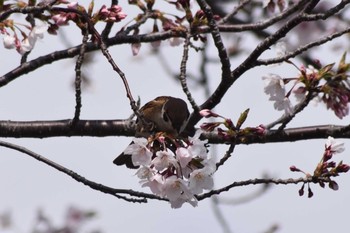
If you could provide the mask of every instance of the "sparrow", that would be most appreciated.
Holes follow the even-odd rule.
[[[152,135],[160,132],[165,133],[174,137],[178,137],[182,132],[186,126],[189,115],[189,113],[186,102],[181,99],[169,96],[160,96],[145,104],[140,110],[142,119],[136,119],[136,137],[143,137],[147,138]],[[114,159],[113,163],[117,165],[125,165],[129,168],[138,168],[138,166],[134,166],[130,154],[121,153],[118,157]]]

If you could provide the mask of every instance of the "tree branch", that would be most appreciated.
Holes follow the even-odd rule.
[[[284,185],[290,184],[307,183],[314,183],[318,181],[322,181],[325,183],[329,182],[329,179],[320,177],[304,177],[306,178],[291,179],[293,178],[287,179],[277,179],[271,178],[253,179],[242,181],[233,182],[233,183],[220,189],[210,191],[201,195],[198,195],[196,199],[201,200],[212,197],[214,195],[218,195],[222,193],[222,192],[226,192],[236,187],[241,187],[249,185],[267,184]]]
[[[141,192],[134,191],[129,189],[128,190],[124,189],[118,189],[109,187],[99,183],[97,183],[87,179],[71,170],[70,170],[65,167],[46,158],[24,147],[19,146],[8,142],[0,141],[0,146],[12,149],[23,153],[28,155],[37,160],[44,163],[57,170],[69,176],[75,180],[84,184],[95,190],[100,191],[104,193],[109,194],[123,200],[130,202],[146,203],[148,199],[156,199],[158,200],[167,201],[166,199],[158,197],[158,196]],[[118,194],[122,194],[132,196],[137,198],[128,198],[124,196]]]
[[[85,137],[130,136],[135,136],[135,122],[128,120],[81,120],[77,121],[74,127],[71,127],[71,119],[65,119],[67,120],[49,121],[0,121],[0,137],[19,138],[39,138],[76,136]],[[338,138],[350,138],[350,129],[347,125],[343,126],[339,125],[320,125],[318,126],[311,126],[285,129],[281,131],[277,130],[270,130],[263,136],[248,135],[243,138],[234,138],[225,140],[216,133],[202,133],[201,139],[208,139],[209,143],[216,144],[232,143],[239,144],[269,143],[276,142],[286,142],[313,139],[322,139],[331,136]]]

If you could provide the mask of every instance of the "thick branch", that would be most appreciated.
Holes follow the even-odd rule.
[[[132,122],[125,120],[79,120],[72,126],[72,120],[68,119],[67,120],[51,121],[30,121],[26,122],[12,121],[0,121],[0,137],[8,137],[21,138],[25,137],[30,138],[44,138],[48,137],[71,136],[91,136],[100,137],[121,135],[126,136],[133,136],[135,132]]]
[[[53,52],[43,56],[41,56],[30,61],[24,63],[19,66],[6,74],[0,77],[0,87],[7,85],[10,82],[23,75],[31,72],[41,67],[63,59],[73,58],[79,54],[81,45],[79,45],[74,47],[58,51]],[[133,35],[129,36],[127,35],[118,35],[112,38],[108,39],[104,41],[107,46],[110,46],[119,44],[144,43],[168,39],[174,37],[185,37],[185,33],[167,32],[161,32],[163,33],[158,33],[138,35]],[[99,49],[99,45],[90,42],[86,44],[86,52],[94,51]]]
[[[0,121],[0,137],[25,138],[41,138],[56,137],[79,136],[103,137],[110,136],[135,136],[135,126],[134,121],[124,120],[78,120],[75,125],[71,125],[71,120],[60,120],[58,121],[31,121],[27,122],[13,121]],[[209,143],[220,144],[228,143],[243,144],[283,142],[297,141],[311,139],[319,139],[331,136],[338,138],[350,138],[350,130],[348,126],[332,125],[322,125],[320,126],[316,126],[293,128],[286,129],[282,131],[274,130],[269,131],[266,135],[258,137],[256,136],[249,136],[242,138],[238,138],[226,141],[215,133],[202,133],[202,139],[208,139]]]

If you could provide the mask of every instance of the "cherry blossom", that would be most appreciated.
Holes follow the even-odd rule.
[[[23,54],[30,51],[34,48],[35,44],[38,39],[42,39],[44,36],[44,32],[47,31],[48,26],[44,23],[43,23],[34,27],[29,34],[29,35],[21,44],[21,48],[20,46],[19,51],[22,55]]]
[[[205,189],[209,190],[213,188],[213,183],[214,185],[212,174],[214,171],[211,169],[207,167],[206,167],[202,169],[198,169],[192,172],[189,179],[189,187],[192,193],[197,194],[199,194],[203,192],[203,189]]]
[[[63,12],[52,16],[52,19],[58,27],[59,26],[68,25],[68,21],[71,20],[73,20],[74,21],[77,17],[76,13],[72,12]],[[74,10],[78,9],[79,5],[77,2],[70,2],[67,6],[68,9],[74,9]]]
[[[141,43],[132,43],[131,47],[133,56],[137,56],[139,52],[141,47]]]
[[[188,203],[193,206],[197,206],[197,201],[194,195],[199,194],[205,189],[209,189],[213,187],[213,181],[212,176],[216,169],[216,165],[214,161],[208,157],[206,146],[207,141],[201,141],[199,138],[202,132],[199,129],[192,138],[190,136],[187,140],[170,138],[165,135],[159,135],[155,138],[151,137],[148,140],[144,138],[136,138],[127,148],[124,152],[126,154],[131,154],[133,164],[140,167],[136,173],[136,175],[140,180],[141,187],[149,187],[152,193],[161,197],[168,199],[172,208],[180,208],[184,203]],[[173,140],[177,140],[175,144]]]
[[[167,151],[159,151],[156,153],[156,157],[152,160],[152,164],[157,170],[162,171],[162,170],[167,168],[172,165],[175,167],[177,167],[177,160],[173,157],[175,157],[173,152],[169,150]]]
[[[200,140],[199,138],[202,132],[202,130],[197,130],[195,134],[190,140],[192,143],[192,144],[188,146],[188,150],[192,157],[197,157],[205,159],[207,158],[207,150],[205,146],[205,145],[207,142],[207,140]]]
[[[4,47],[7,49],[12,49],[16,47],[16,40],[18,40],[15,36],[11,36],[6,34],[3,39]]]
[[[4,46],[5,48],[10,49],[16,48],[17,51],[21,54],[31,51],[34,47],[38,39],[42,39],[44,36],[44,32],[47,31],[47,27],[48,28],[46,23],[40,23],[33,27],[27,36],[21,41],[18,38],[16,34],[12,36],[6,33],[3,40]],[[23,33],[21,34],[25,36]]]
[[[131,154],[132,158],[132,161],[135,166],[144,165],[146,166],[150,164],[151,162],[152,152],[146,147],[147,143],[147,140],[144,138],[137,138],[133,140],[133,143],[132,143],[127,147],[123,153],[127,154]]]
[[[270,100],[271,98],[276,99],[283,99],[285,96],[285,86],[283,80],[279,75],[274,74],[271,74],[267,75],[262,77],[264,78],[261,78],[265,81],[265,85],[264,90],[266,94],[270,95]]]
[[[286,114],[290,115],[292,113],[293,109],[292,105],[289,99],[286,95],[286,92],[284,82],[282,78],[278,75],[274,74],[270,74],[266,76],[263,76],[263,80],[265,81],[265,85],[264,92],[270,96],[269,99],[270,101],[274,101],[274,108],[279,111],[280,111],[284,110]]]
[[[181,148],[177,148],[176,153],[176,155],[181,167],[184,168],[185,168],[192,159],[193,157],[188,149],[183,147],[179,147]]]
[[[341,153],[345,150],[344,143],[336,140],[332,137],[330,135],[327,139],[326,143],[325,145],[327,151],[328,149],[331,153],[335,154],[336,153]]]
[[[289,99],[290,98],[285,97],[284,98],[280,100],[281,99],[275,98],[277,99],[270,99],[274,101],[275,101],[274,106],[275,109],[279,111],[280,111],[284,110],[287,115],[288,115],[292,114],[293,110],[292,104],[291,103]]]
[[[158,174],[154,174],[154,175],[147,179],[141,180],[140,183],[142,183],[142,187],[146,187],[147,186],[151,189],[152,193],[153,193],[159,196],[163,197],[165,196],[164,189],[164,178],[162,175]]]
[[[127,15],[123,12],[121,7],[117,5],[113,5],[109,8],[106,7],[106,5],[103,5],[100,10],[99,13],[100,20],[102,20],[108,22],[118,22],[125,18],[126,18]]]
[[[199,114],[204,117],[206,118],[213,117],[217,117],[221,116],[215,113],[209,109],[201,109],[203,110],[199,111]]]
[[[164,193],[168,198],[171,204],[172,209],[173,208],[179,208],[181,207],[183,203],[188,202],[193,206],[197,206],[197,201],[194,196],[190,191],[188,187],[187,182],[175,176],[171,176],[166,179],[164,185]]]

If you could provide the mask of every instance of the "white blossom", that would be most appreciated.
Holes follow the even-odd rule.
[[[13,36],[8,35],[6,34],[3,39],[4,47],[7,49],[11,49],[15,48],[16,44],[16,38]]]
[[[195,206],[197,205],[197,201],[192,193],[189,191],[187,182],[186,182],[182,179],[178,178],[175,176],[171,176],[166,179],[164,185],[164,192],[166,196],[169,200],[172,208],[179,208],[181,207],[183,203],[188,202],[193,205]]]
[[[291,115],[293,111],[293,107],[289,99],[289,98],[286,97],[281,100],[277,100],[276,98],[274,105],[274,108],[279,111],[280,111],[284,110],[286,115]]]
[[[286,91],[285,90],[285,86],[283,80],[279,75],[274,74],[270,74],[266,76],[264,76],[261,78],[265,81],[265,85],[264,90],[267,95],[270,95],[270,101],[271,99],[275,100],[278,99],[280,100],[284,98],[285,96]]]
[[[136,175],[142,180],[151,180],[153,177],[154,176],[153,171],[150,167],[142,166],[137,170]]]
[[[142,183],[142,187],[146,187],[147,186],[151,189],[152,193],[153,193],[162,197],[164,197],[164,181],[163,176],[159,174],[156,174],[152,176],[152,177],[147,180],[141,180],[140,183]]]
[[[34,27],[29,34],[27,38],[26,38],[22,41],[20,46],[18,50],[20,54],[23,54],[30,51],[34,48],[35,44],[38,39],[42,39],[44,36],[44,32],[47,30],[48,26],[44,23],[43,23]]]
[[[131,47],[133,56],[139,55],[138,54],[139,52],[141,47],[141,43],[132,43]]]
[[[319,70],[314,67],[315,66],[309,65],[308,65],[306,69],[306,73],[307,75],[318,74]]]
[[[159,170],[157,171],[162,171],[162,170],[167,168],[172,165],[172,166],[176,167],[178,166],[177,161],[174,157],[175,157],[174,153],[172,151],[168,150],[166,151],[159,151],[156,153],[156,157],[152,160],[151,164],[154,165],[155,169]]]
[[[205,167],[201,169],[198,169],[192,172],[189,179],[189,187],[192,193],[197,194],[199,194],[203,192],[203,188],[204,189],[208,190],[213,188],[213,182],[212,173],[211,169]]]
[[[286,55],[287,53],[287,49],[286,42],[284,41],[280,41],[278,42],[277,42],[275,46],[276,50],[277,57],[282,57]]]
[[[265,85],[264,92],[270,96],[269,100],[274,102],[274,108],[279,111],[285,110],[285,114],[286,114],[290,115],[293,111],[293,107],[288,97],[286,97],[286,93],[285,86],[283,80],[279,75],[274,74],[270,74],[266,76],[265,77],[264,75],[262,79],[265,81]]]
[[[326,149],[328,149],[333,153],[340,153],[344,151],[345,150],[344,143],[336,140],[332,137],[330,135],[327,139],[326,144]]]
[[[207,142],[207,140],[200,140],[199,138],[202,132],[202,130],[198,129],[195,134],[190,140],[192,144],[188,146],[188,150],[193,158],[197,157],[205,159],[207,158],[207,149],[205,145]]]
[[[142,187],[149,187],[152,193],[161,197],[168,199],[172,208],[180,208],[184,203],[188,203],[195,207],[199,203],[194,195],[202,193],[204,189],[211,189],[213,186],[212,174],[216,171],[216,165],[214,161],[208,157],[206,142],[199,139],[202,131],[198,130],[194,136],[187,141],[183,140],[174,148],[167,148],[167,141],[165,137],[158,137],[157,140],[164,146],[161,150],[152,147],[146,139],[142,138],[134,139],[134,143],[129,145],[123,153],[131,154],[134,165],[141,165],[136,174],[139,179]],[[191,160],[195,160],[192,164]]]
[[[146,166],[150,164],[153,153],[147,148],[147,140],[144,138],[135,138],[131,144],[125,149],[123,153],[126,154],[130,154],[132,159],[133,164],[136,166],[142,165]]]
[[[182,147],[178,147],[180,148],[177,148],[176,152],[176,156],[179,162],[181,167],[184,168],[185,168],[192,159],[193,158],[190,152],[187,148]]]

